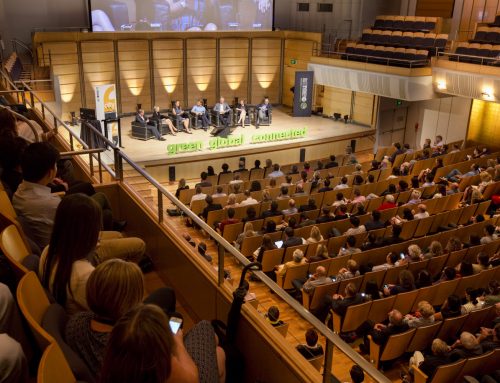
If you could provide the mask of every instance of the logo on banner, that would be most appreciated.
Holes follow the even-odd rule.
[[[117,111],[116,96],[116,89],[115,84],[108,84],[106,85],[99,85],[95,87],[96,111],[96,116],[98,120],[103,120],[112,116],[116,116]]]

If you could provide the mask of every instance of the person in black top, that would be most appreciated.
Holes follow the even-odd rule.
[[[299,208],[299,212],[303,212],[307,211],[316,210],[317,208],[316,203],[314,199],[310,198],[307,205],[301,205]]]
[[[441,311],[435,315],[439,316],[442,320],[455,317],[462,315],[461,308],[461,300],[457,295],[453,294],[446,299],[441,308]]]
[[[318,192],[325,192],[333,190],[334,189],[330,187],[330,181],[329,179],[325,179],[324,184],[323,182],[323,187],[318,190]]]
[[[246,210],[246,218],[245,216],[242,220],[243,223],[254,221],[258,219],[257,216],[255,207],[251,206],[249,206]]]
[[[245,161],[242,159],[240,159],[238,165],[238,169],[234,170],[234,173],[239,172],[249,171],[245,168]]]
[[[282,215],[281,211],[278,210],[278,205],[277,201],[272,201],[270,205],[270,209],[262,212],[261,214],[261,218],[266,219],[264,218],[275,216],[280,216]]]
[[[256,161],[255,159],[254,166],[251,170],[261,169],[261,161],[257,159]]]
[[[178,187],[175,193],[175,197],[178,198],[180,197],[180,191],[182,190],[189,189],[189,187],[190,186],[186,185],[186,180],[183,178],[182,177],[179,181]]]
[[[165,138],[163,138],[158,129],[155,122],[149,119],[144,116],[144,111],[143,109],[139,109],[137,115],[136,113],[135,122],[138,123],[152,133],[155,137],[157,139],[160,141],[165,141]]]
[[[195,185],[195,188],[199,186],[202,187],[208,187],[212,186],[212,184],[211,182],[207,180],[208,176],[207,172],[203,171],[200,175],[201,181]]]
[[[295,246],[302,245],[303,243],[303,238],[294,236],[294,229],[289,226],[289,227],[285,228],[284,232],[285,234],[285,239],[283,243],[282,248],[292,247]]]
[[[163,121],[167,125],[172,135],[176,135],[177,130],[170,119],[166,115],[162,115],[160,112],[160,108],[158,106],[154,106],[153,111],[153,113],[150,119],[150,120],[155,122],[157,127],[160,128],[160,127]]]
[[[367,320],[356,329],[356,333],[358,337],[364,337],[364,342],[359,347],[361,352],[369,355],[370,352],[369,345],[368,335],[371,335],[373,340],[377,345],[384,346],[391,335],[398,334],[407,331],[409,328],[407,324],[403,322],[403,316],[400,311],[393,309],[388,314],[388,319],[389,323],[387,325],[382,323],[374,323],[370,320]]]
[[[338,162],[336,162],[336,156],[334,155],[330,155],[330,160],[325,166],[325,168],[329,168],[338,167]]]
[[[324,354],[322,346],[317,344],[318,340],[318,336],[317,332],[313,329],[308,329],[306,332],[306,344],[301,344],[296,347],[297,351],[308,360],[312,359]]]
[[[443,365],[451,363],[449,352],[449,348],[445,342],[440,339],[434,339],[431,348],[432,354],[428,355],[425,355],[424,360],[417,366],[424,374],[428,376],[428,380],[431,380],[437,368]],[[410,366],[415,364],[412,359],[417,359],[413,357],[410,360]],[[414,370],[410,367],[410,373]],[[420,354],[420,351],[415,352]]]
[[[357,287],[354,283],[349,283],[345,289],[345,296],[338,294],[330,295],[326,295],[323,300],[319,307],[311,311],[318,319],[324,322],[331,308],[336,314],[344,317],[349,306],[359,304],[363,302],[363,297],[357,293]]]
[[[400,143],[398,142],[394,144],[395,149],[397,149],[393,153],[390,158],[390,162],[393,163],[394,163],[395,159],[397,155],[402,154],[405,152]]]
[[[334,217],[330,215],[330,210],[328,207],[324,207],[322,210],[322,212],[321,216],[316,219],[316,223],[321,223],[332,222],[334,219]]]
[[[211,195],[207,195],[205,199],[205,201],[207,204],[207,205],[203,210],[201,214],[201,215],[206,222],[207,220],[209,211],[221,210],[222,209],[222,205],[220,204],[215,204],[213,203],[213,199]]]
[[[372,218],[364,224],[366,231],[369,231],[383,228],[385,227],[384,223],[380,221],[381,215],[380,211],[376,210],[373,210],[371,214]]]
[[[398,225],[392,225],[392,235],[393,236],[382,239],[381,243],[383,247],[384,246],[390,245],[403,242],[405,240],[404,239],[400,237],[402,230],[402,226]]]

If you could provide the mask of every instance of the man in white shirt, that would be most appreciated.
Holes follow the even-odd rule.
[[[359,234],[366,232],[366,229],[364,225],[360,225],[360,221],[358,217],[357,216],[353,216],[351,217],[350,218],[350,222],[352,226],[343,234],[348,236],[350,235],[354,235]]]
[[[252,198],[250,191],[246,190],[245,193],[244,193],[247,198],[240,203],[240,206],[245,206],[254,204],[258,204],[258,202],[256,199]]]
[[[437,135],[435,138],[434,144],[433,146],[434,148],[441,147],[444,145],[443,139],[441,135]]]
[[[349,187],[348,184],[348,180],[346,176],[342,177],[341,182],[336,186],[335,186],[334,190],[338,190],[345,189]]]
[[[216,193],[212,194],[212,198],[225,197],[227,196],[227,194],[223,192],[223,190],[222,186],[217,186],[216,191]]]
[[[430,216],[428,212],[427,213],[427,208],[425,204],[419,204],[417,209],[417,213],[413,215],[415,219],[421,219],[426,218]]]
[[[202,193],[202,189],[201,186],[197,186],[195,190],[195,194],[193,195],[191,199],[190,204],[194,201],[199,200],[203,200],[206,198],[206,194],[204,193]]]
[[[23,227],[25,234],[29,237],[42,249],[49,244],[57,208],[61,200],[60,197],[51,194],[51,189],[46,185],[54,180],[57,170],[58,151],[49,143],[34,143],[28,146],[23,154],[22,163],[23,180],[13,197],[13,206]],[[101,239],[96,250],[98,257],[102,260],[110,258],[119,258],[138,261],[143,257],[145,250],[145,243],[140,238],[123,238],[120,233],[112,231],[106,231],[105,239]],[[97,202],[103,195],[97,192],[92,198]]]

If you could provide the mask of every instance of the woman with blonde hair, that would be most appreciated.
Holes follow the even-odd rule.
[[[316,243],[323,241],[323,237],[318,227],[317,226],[313,226],[311,230],[309,238],[307,239],[307,243],[311,244]]]
[[[143,275],[139,267],[133,263],[118,259],[110,259],[98,265],[89,277],[86,286],[86,299],[89,307],[89,311],[80,312],[72,316],[66,326],[66,340],[71,348],[83,359],[94,375],[99,372],[110,333],[118,320],[129,311],[141,304],[144,298],[144,288]],[[156,304],[169,314],[174,313],[176,304],[175,293],[171,288],[163,288],[154,292],[145,301]]]
[[[232,193],[228,196],[227,204],[224,207],[224,209],[235,208],[239,206],[239,205],[236,201],[236,194]]]
[[[482,195],[484,192],[486,188],[489,184],[493,183],[493,181],[492,177],[490,173],[486,171],[484,171],[480,173],[480,177],[481,181],[478,186],[478,189]]]
[[[243,232],[239,234],[235,242],[234,241],[234,246],[238,249],[240,249],[242,243],[245,238],[250,237],[257,235],[258,234],[254,231],[253,224],[250,222],[246,222],[244,226],[244,228]]]

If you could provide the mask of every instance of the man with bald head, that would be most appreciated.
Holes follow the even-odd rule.
[[[365,321],[356,331],[357,337],[363,337],[364,341],[360,346],[360,351],[366,354],[370,354],[368,335],[371,335],[374,342],[383,348],[387,342],[390,336],[404,332],[409,329],[408,325],[403,320],[403,316],[400,311],[393,309],[388,314],[388,323],[374,323],[370,320]]]
[[[314,289],[318,286],[332,282],[330,278],[327,277],[327,269],[323,266],[317,266],[314,274],[309,275],[308,279],[296,279],[292,281],[292,285],[295,287],[296,297],[298,299],[302,298],[302,293],[311,294],[313,293]]]

